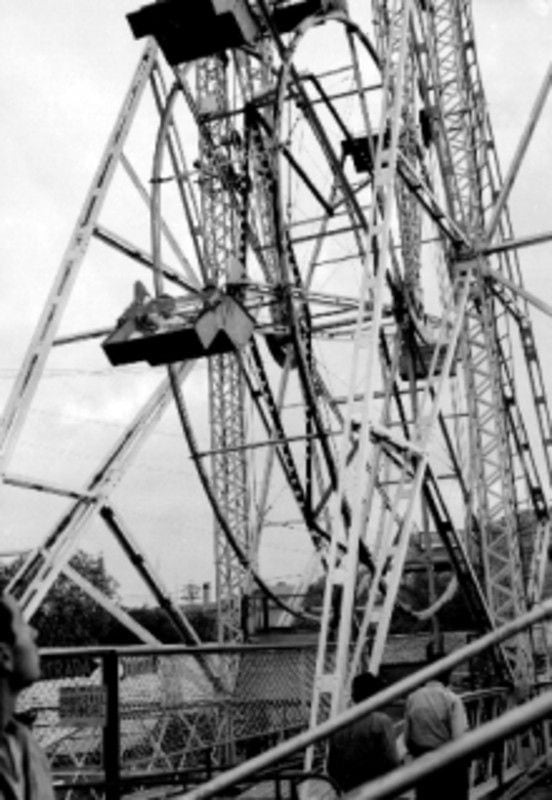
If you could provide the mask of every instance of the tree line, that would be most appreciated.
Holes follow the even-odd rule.
[[[136,637],[62,573],[56,580],[39,609],[33,617],[32,622],[38,633],[38,643],[40,647],[65,647],[136,644]],[[118,602],[118,582],[108,573],[103,555],[94,556],[79,549],[70,561],[70,566],[111,599]],[[125,609],[133,618],[163,643],[177,643],[181,641],[181,637],[165,612],[159,607],[143,606]],[[186,615],[203,641],[214,641],[216,637],[216,622],[214,609],[204,609],[198,605],[186,610]],[[7,564],[0,564],[0,590],[4,589],[21,565],[22,557]]]

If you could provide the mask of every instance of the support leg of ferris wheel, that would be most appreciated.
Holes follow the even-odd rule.
[[[18,596],[26,615],[32,617],[60,572],[64,570],[84,531],[94,515],[103,513],[109,502],[109,498],[144,442],[172,399],[169,381],[164,381],[153,393],[95,471],[86,490],[80,494],[38,550],[30,555],[8,586],[8,590]],[[134,566],[138,565],[147,584],[163,607],[167,605],[168,595],[162,584],[148,567],[146,557],[141,553],[138,544],[127,533],[124,543],[120,541],[121,535],[116,536]],[[182,624],[182,632],[197,643],[199,639],[186,619]],[[192,365],[188,364],[179,370],[181,380],[191,371]],[[179,612],[172,608],[168,612],[181,617]]]
[[[485,230],[484,246],[491,247],[495,235],[514,183],[540,117],[552,85],[552,65],[550,65],[544,78],[512,160],[511,164]],[[536,527],[534,547],[532,551],[526,590],[529,606],[539,601],[544,583],[545,568],[551,535],[551,522],[548,514],[545,519],[540,519]],[[533,304],[549,315],[552,313],[552,309],[539,298],[533,296],[521,287],[516,285],[494,270],[493,278],[513,291],[524,300]],[[550,439],[550,420],[547,403],[541,402],[539,406],[540,411],[538,418],[544,440]],[[530,371],[530,378],[538,385],[542,383],[538,362]],[[522,331],[524,346],[529,336],[532,338],[530,325],[525,327]],[[550,461],[547,457],[549,481],[552,475]],[[544,400],[543,388],[538,394]]]
[[[535,129],[537,125],[552,85],[552,64],[550,64],[530,113],[529,118],[517,147],[499,195],[494,206],[491,217],[486,226],[484,237],[485,244],[490,245],[498,228],[501,216],[505,208],[518,173],[523,159],[526,153]]]
[[[470,374],[473,384],[472,396],[476,416],[481,422],[473,432],[481,442],[480,458],[477,462],[480,507],[483,521],[483,561],[488,592],[498,624],[519,614],[538,597],[543,579],[542,560],[550,538],[550,516],[547,508],[535,509],[538,519],[527,581],[523,581],[519,540],[514,519],[515,488],[514,459],[500,447],[508,438],[507,430],[501,428],[507,418],[506,412],[497,415],[496,410],[504,400],[504,385],[508,377],[502,374],[507,365],[500,357],[501,335],[497,318],[483,284],[478,285],[479,310],[474,314],[473,308],[467,318],[467,340],[475,367]],[[549,69],[536,100],[507,175],[486,226],[485,236],[488,243],[501,224],[508,197],[550,88],[552,73]],[[534,397],[540,396],[546,412],[538,415],[550,480],[549,458],[546,443],[550,426],[545,396],[539,387],[540,374],[538,360],[525,345],[531,326],[520,327]],[[521,636],[508,647],[513,668],[520,681],[531,681],[533,674],[533,660],[529,638]],[[533,503],[537,503],[543,490],[537,477],[531,489]],[[514,302],[526,317],[527,309],[516,298]],[[512,412],[517,410],[515,396],[511,396]],[[487,370],[482,369],[484,359]],[[485,483],[485,493],[480,490]]]
[[[156,645],[161,644],[157,638],[125,612],[115,603],[108,598],[76,570],[67,564],[60,570],[69,580],[79,588],[122,625],[132,632],[141,641],[147,644]]]
[[[93,180],[40,318],[5,408],[0,424],[0,473],[6,469],[31,402],[44,369],[44,365],[91,238],[116,167],[121,156],[123,147],[145,87],[155,63],[156,47],[154,43],[149,43],[144,50]]]
[[[91,239],[97,230],[99,216],[117,165],[121,164],[146,203],[150,201],[122,150],[146,86],[156,68],[156,45],[150,41],[143,52],[92,182],[34,335],[6,406],[0,429],[0,442],[3,467],[3,481],[7,484],[14,482],[6,469],[42,374],[51,348],[56,342],[56,333]],[[15,480],[18,485],[74,497],[73,504],[41,546],[29,556],[9,585],[8,590],[16,593],[27,616],[33,615],[61,571],[67,572],[67,564],[83,532],[95,514],[106,506],[108,497],[120,480],[125,470],[171,400],[170,386],[167,381],[157,388],[95,471],[87,487],[79,492],[75,487],[55,488],[23,478]],[[166,591],[155,575],[147,567],[147,561],[135,541],[128,540],[125,549],[134,565],[140,564],[147,585],[175,619],[184,636],[199,641],[193,629],[171,602]],[[130,628],[144,641],[150,641],[149,633],[130,623]],[[176,246],[169,229],[162,223],[164,233],[172,247]],[[192,366],[179,369],[181,380],[187,375]],[[152,261],[144,255],[142,261],[150,266]],[[115,240],[104,231],[111,242]]]
[[[156,48],[150,43],[142,55],[92,183],[33,337],[7,403],[0,427],[0,457],[4,474],[39,382],[51,347],[81,264],[86,252],[130,127],[154,63]],[[30,616],[36,608],[26,609],[31,596],[40,601],[59,572],[54,570],[51,581],[42,581],[37,574],[25,588],[26,595],[20,598],[25,611]],[[36,554],[32,554],[23,567],[10,583],[8,591],[13,590],[22,577],[22,573],[35,557],[44,560],[41,548]],[[89,502],[76,501],[83,507]],[[61,560],[60,567],[66,562]]]
[[[32,617],[59,574],[63,573],[143,642],[151,644],[154,637],[114,603],[103,596],[69,565],[69,559],[92,516],[99,512],[132,564],[185,640],[199,645],[200,639],[184,613],[174,606],[167,591],[130,533],[123,525],[121,518],[108,504],[109,498],[142,444],[172,399],[170,384],[168,380],[161,383],[110,451],[91,479],[88,492],[82,493],[41,547],[32,553],[8,586],[8,591],[19,596],[22,607],[27,617]],[[199,655],[197,660],[203,672],[216,691],[223,689],[220,676],[207,657]],[[193,361],[174,369],[181,380],[193,369]],[[26,581],[27,572],[32,576]]]
[[[351,627],[358,562],[358,549],[362,534],[364,483],[362,476],[366,474],[372,409],[372,391],[382,317],[382,296],[387,265],[393,189],[398,143],[398,129],[403,100],[403,84],[406,58],[408,54],[408,33],[412,3],[408,1],[394,5],[391,53],[385,65],[382,107],[379,131],[390,130],[390,143],[386,145],[381,134],[378,142],[375,164],[372,208],[367,236],[368,255],[364,264],[359,308],[363,309],[365,300],[373,299],[372,322],[365,347],[360,315],[356,334],[347,413],[338,476],[339,483],[334,505],[334,523],[328,557],[328,571],[324,595],[320,636],[316,663],[310,725],[316,725],[324,716],[336,714],[345,705],[351,637]],[[347,531],[341,516],[342,505],[346,490],[346,444],[352,423],[352,410],[357,372],[364,370],[364,402],[359,432],[359,452],[353,464],[360,481],[353,504],[351,526]],[[335,660],[329,657],[329,636],[332,617],[332,600],[336,587],[341,594]],[[342,557],[338,548],[345,543],[348,551]],[[311,751],[306,758],[309,763],[312,759]]]
[[[383,543],[379,553],[375,574],[371,584],[360,630],[367,634],[370,621],[374,618],[374,632],[368,664],[369,670],[375,673],[379,671],[408,548],[415,506],[420,494],[428,463],[429,452],[436,428],[446,383],[449,377],[462,326],[472,278],[474,261],[457,261],[454,297],[452,305],[445,313],[429,371],[426,387],[420,403],[418,422],[413,436],[411,453],[406,452],[400,478],[391,500],[391,507],[401,520],[397,530],[391,529],[387,541]],[[353,667],[359,663],[361,650],[365,644],[364,636],[359,636],[355,645]],[[445,353],[438,375],[437,368],[439,355]],[[386,579],[383,593],[380,581]],[[353,674],[351,668],[350,680]]]
[[[200,156],[203,179],[201,183],[201,199],[204,230],[203,242],[207,279],[215,286],[223,285],[227,277],[231,260],[237,250],[239,223],[228,189],[221,180],[216,160],[224,157],[224,148],[231,129],[231,119],[226,113],[229,107],[228,73],[223,58],[216,55],[198,61],[196,73],[198,109],[207,104],[221,116],[204,124],[209,136],[200,136]],[[228,353],[209,358],[209,397],[212,451],[222,451],[211,455],[211,474],[216,499],[244,553],[249,556],[251,552],[247,463],[242,446],[245,439],[244,384],[236,354]],[[235,642],[242,640],[242,590],[245,582],[244,569],[218,524],[214,521],[215,577],[219,642]]]
[[[504,367],[511,370],[508,322],[504,312],[494,305],[478,268],[473,301],[467,307],[465,341],[471,440],[471,471],[476,501],[472,510],[479,518],[478,535],[472,542],[482,561],[485,590],[497,624],[521,612],[525,606],[523,579],[520,567],[520,544],[512,513],[521,503],[515,492],[517,486],[526,493],[524,484],[520,480],[522,455],[516,451],[504,420],[507,416],[502,389]],[[494,179],[489,153],[493,152],[492,133],[484,108],[482,87],[475,53],[470,4],[466,2],[453,3],[448,0],[437,0],[424,21],[424,37],[427,41],[428,60],[421,59],[429,98],[435,98],[443,144],[438,150],[442,164],[450,175],[449,203],[455,217],[460,219],[475,248],[484,226],[484,215],[493,199]],[[527,636],[521,636],[510,647],[510,663],[518,674],[531,673]]]

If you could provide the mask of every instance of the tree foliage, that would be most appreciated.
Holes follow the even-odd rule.
[[[125,629],[106,611],[69,579],[62,574],[57,579],[31,621],[38,632],[38,644],[43,647],[62,647],[109,644],[118,640],[129,641],[129,637]],[[116,600],[118,584],[108,572],[102,555],[94,556],[79,550],[70,561],[70,566],[96,588],[103,592],[108,598]]]
[[[141,625],[152,633],[163,643],[178,643],[183,640],[166,613],[159,607],[144,607],[131,609],[130,613]],[[216,613],[214,606],[206,609],[200,606],[194,606],[185,609],[186,616],[202,642],[214,642],[217,636]]]
[[[32,623],[38,632],[38,644],[42,647],[62,647],[136,644],[136,637],[69,579],[60,574],[33,618]],[[118,583],[108,572],[103,555],[94,556],[80,550],[70,559],[70,566],[110,599],[118,601]],[[145,607],[127,609],[128,613],[163,643],[177,643],[181,641],[181,637],[166,613],[160,607]],[[203,642],[216,640],[216,617],[214,608],[207,611],[198,606],[187,611],[187,617]],[[23,563],[21,557],[7,564],[0,564],[0,592]]]
[[[118,622],[69,579],[61,574],[50,589],[41,605],[31,620],[38,633],[38,643],[40,647],[55,647],[88,646],[110,644],[119,641],[127,643],[134,640]],[[108,572],[102,555],[94,556],[79,549],[70,560],[70,566],[111,599],[117,599],[118,584]],[[23,559],[17,559],[8,564],[0,566],[0,587],[2,591],[21,565]]]

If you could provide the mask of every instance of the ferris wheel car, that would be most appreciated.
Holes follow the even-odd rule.
[[[110,362],[115,366],[144,361],[154,366],[201,358],[232,351],[244,346],[252,336],[254,328],[254,319],[235,297],[217,291],[208,291],[201,297],[174,298],[164,295],[154,299],[135,291],[135,299],[121,317],[115,330],[107,337],[102,346]]]
[[[252,43],[260,32],[257,24],[245,0],[205,0],[194,4],[192,17],[189,5],[175,0],[163,0],[126,15],[135,38],[153,35],[161,48],[168,62],[173,65],[179,64],[229,49]]]

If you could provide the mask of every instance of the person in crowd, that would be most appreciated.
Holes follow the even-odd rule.
[[[25,622],[18,604],[10,595],[2,594],[0,600],[0,800],[54,800],[51,776],[46,759],[27,726],[21,722],[16,713],[16,703],[19,693],[39,678],[40,668],[35,629]]]
[[[327,765],[328,774],[344,793],[393,769],[400,763],[392,720],[387,714],[379,711],[372,711],[333,735],[330,741]],[[381,680],[370,673],[363,673],[356,676],[352,683],[352,699],[354,703],[359,703],[375,694],[383,688]]]
[[[438,679],[431,680],[411,694],[407,699],[405,710],[404,740],[408,752],[414,757],[418,757],[426,753],[435,751],[444,744],[463,735],[468,729],[468,720],[462,699],[450,688],[450,671],[439,674]],[[448,800],[467,800],[469,793],[469,766],[464,762],[456,762],[434,772],[416,785],[416,800],[437,800],[442,797]],[[443,653],[432,654],[431,649],[428,653],[428,662],[432,663],[442,657]]]

